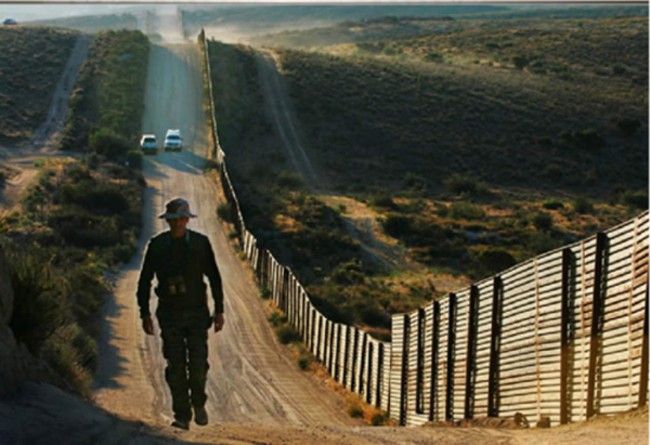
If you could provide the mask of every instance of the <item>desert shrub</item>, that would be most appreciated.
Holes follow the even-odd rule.
[[[638,191],[634,192],[630,191],[625,191],[621,196],[621,202],[627,206],[631,208],[638,209],[648,209],[648,191]]]
[[[389,419],[389,417],[387,413],[383,411],[378,411],[380,412],[376,412],[371,416],[370,423],[373,426],[381,426],[386,424]]]
[[[535,254],[540,254],[556,248],[560,243],[553,238],[548,232],[533,232],[528,236],[525,244],[528,250]]]
[[[267,287],[266,288],[265,286],[260,289],[260,298],[265,299],[266,299],[270,298],[271,294],[271,290]]]
[[[278,327],[276,331],[279,340],[282,344],[286,344],[301,341],[301,337],[298,331],[292,327],[288,325],[283,325]]]
[[[521,55],[517,55],[512,58],[513,65],[518,69],[521,70],[527,66],[530,62],[529,58],[525,56]]]
[[[557,210],[563,208],[564,208],[564,204],[560,201],[556,199],[550,199],[548,200],[547,200],[542,203],[542,207],[549,210]]]
[[[593,204],[590,200],[584,197],[579,197],[574,199],[572,204],[575,212],[582,214],[592,213],[594,209]]]
[[[129,150],[126,154],[126,160],[128,167],[134,170],[141,170],[143,165],[143,155],[141,151],[137,150]]]
[[[550,230],[553,224],[553,220],[552,216],[548,213],[544,212],[539,212],[533,216],[532,221],[534,226],[539,230],[543,230],[545,231]]]
[[[480,251],[476,254],[477,270],[477,275],[488,275],[500,272],[516,264],[516,259],[508,252],[500,248],[490,248]]]
[[[268,320],[271,324],[272,326],[277,327],[287,322],[287,318],[284,314],[279,311],[275,310],[268,316]]]
[[[23,343],[34,354],[38,356],[45,341],[59,328],[68,322],[69,314],[67,310],[69,290],[69,283],[65,280],[65,275],[56,270],[47,259],[37,250],[19,248],[4,243],[8,263],[11,267],[10,272],[11,285],[15,295],[14,307],[9,324],[18,342]]]
[[[102,128],[97,131],[92,133],[89,140],[89,146],[92,151],[105,156],[109,159],[114,160],[126,155],[132,146],[130,142],[123,137],[106,128]]]
[[[362,418],[364,413],[363,414],[363,409],[358,401],[354,401],[349,403],[349,405],[347,409],[348,414],[353,418]]]
[[[416,192],[424,192],[427,188],[427,184],[426,180],[422,177],[412,172],[407,172],[403,178],[403,182],[406,188],[411,191]]]
[[[434,205],[436,210],[436,214],[441,217],[447,217],[449,214],[449,209],[445,204],[441,203],[435,203]]]
[[[231,223],[234,221],[232,207],[229,203],[220,203],[217,207],[217,216],[222,220],[226,222]]]
[[[116,262],[128,263],[135,254],[137,250],[135,243],[121,243],[113,247],[112,252],[113,256],[113,260]]]
[[[605,146],[605,140],[599,135],[595,129],[591,128],[587,128],[576,132],[572,135],[577,146],[584,149],[599,149]]]
[[[341,263],[331,272],[330,279],[337,284],[360,284],[365,282],[365,275],[361,263],[355,259]]]
[[[641,126],[641,122],[637,119],[625,118],[621,118],[615,121],[617,128],[621,134],[627,137],[633,136]]]
[[[64,184],[56,194],[64,204],[74,204],[94,213],[106,215],[124,214],[129,211],[130,205],[128,200],[120,186],[115,184],[88,179],[87,180]]]
[[[380,193],[371,197],[370,204],[375,207],[381,207],[390,209],[394,209],[397,207],[393,199],[390,195],[384,193]]]
[[[460,202],[455,202],[450,206],[449,211],[450,216],[455,219],[467,219],[472,220],[485,218],[486,215],[484,210],[480,206],[467,202],[462,201]]]
[[[412,232],[414,225],[414,218],[410,216],[396,214],[392,214],[382,220],[382,225],[385,232],[391,236],[398,238],[402,238]]]
[[[440,63],[444,62],[444,58],[442,54],[435,52],[429,52],[431,53],[427,53],[424,57],[424,60],[427,62]]]
[[[298,174],[292,172],[284,171],[279,174],[277,179],[277,183],[280,187],[292,190],[300,189],[303,185],[302,180]]]
[[[450,192],[458,194],[477,195],[483,194],[487,191],[487,187],[480,181],[474,177],[462,174],[453,174],[444,181]]]
[[[314,361],[314,357],[309,353],[307,351],[301,350],[297,360],[298,365],[301,370],[307,370]]]

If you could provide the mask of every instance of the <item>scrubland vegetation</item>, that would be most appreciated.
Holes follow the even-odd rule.
[[[109,285],[107,274],[119,263],[128,261],[134,254],[141,221],[143,179],[137,158],[127,152],[136,147],[143,106],[148,44],[142,33],[110,32],[97,37],[74,94],[65,137],[66,148],[84,153],[83,157],[42,161],[37,161],[38,177],[23,196],[21,209],[0,217],[0,240],[8,257],[12,286],[16,296],[10,325],[18,342],[23,342],[33,354],[45,360],[72,390],[87,396],[97,362],[97,337],[99,333],[99,312]]]
[[[238,104],[239,128],[233,133],[228,108],[234,101],[217,90],[215,100],[223,145],[248,226],[282,263],[290,266],[323,312],[335,320],[375,327],[375,334],[386,335],[390,313],[413,309],[441,293],[443,277],[454,276],[470,281],[485,277],[542,252],[570,243],[633,217],[648,206],[647,21],[645,17],[541,20],[431,21],[445,28],[425,36],[396,39],[375,39],[302,50],[275,48],[281,71],[285,76],[305,142],[331,193],[352,198],[375,213],[383,236],[401,245],[412,268],[386,269],[368,260],[367,248],[348,223],[355,215],[344,207],[329,207],[322,198],[305,189],[287,161],[264,116],[244,118],[241,106],[251,105],[256,114],[263,108],[252,49],[211,44],[250,74],[245,86],[239,75],[235,81],[254,101]],[[233,82],[233,72],[213,66],[214,84]],[[390,37],[390,19],[381,22]],[[301,40],[308,41],[314,36],[307,30]],[[227,88],[234,97],[240,90]],[[360,30],[370,22],[357,23]]]
[[[98,32],[111,29],[118,30],[128,29],[133,30],[137,29],[138,25],[138,20],[133,14],[113,14],[111,15],[95,15],[68,17],[34,22],[43,25],[70,29],[74,29],[85,32]]]
[[[10,142],[29,138],[32,134],[45,120],[55,88],[61,76],[78,34],[68,30],[58,30],[46,28],[0,27],[0,50],[3,54],[0,58],[0,142]]]
[[[87,63],[83,66],[78,85],[71,98],[70,107],[62,144],[64,149],[90,151],[114,161],[124,161],[128,155],[133,158],[139,157],[136,153],[128,153],[130,149],[136,149],[140,133],[141,117],[144,111],[144,93],[148,60],[149,43],[146,37],[138,31],[106,31],[98,34],[93,41]]]

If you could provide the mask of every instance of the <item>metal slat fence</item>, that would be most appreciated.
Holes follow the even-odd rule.
[[[233,223],[244,252],[261,287],[268,290],[274,302],[285,314],[307,347],[328,370],[332,377],[368,402],[385,410],[403,425],[418,425],[428,421],[441,421],[484,416],[509,416],[519,412],[534,420],[547,416],[556,424],[587,419],[595,414],[623,412],[647,403],[648,387],[648,212],[609,231],[521,263],[506,271],[442,298],[415,312],[392,316],[392,342],[380,342],[355,327],[332,322],[318,311],[291,270],[279,263],[269,251],[260,248],[254,235],[247,229],[219,142],[213,104],[210,100],[216,155],[223,192],[232,210]],[[202,32],[199,37],[206,59],[210,95],[212,90],[208,47]]]

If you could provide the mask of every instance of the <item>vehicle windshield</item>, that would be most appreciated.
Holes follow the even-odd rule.
[[[181,138],[177,135],[170,135],[166,138],[169,140],[178,140]]]
[[[152,137],[148,137],[144,139],[144,142],[153,143],[157,142],[156,141],[156,139]]]

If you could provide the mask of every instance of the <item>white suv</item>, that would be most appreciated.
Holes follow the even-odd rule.
[[[164,145],[165,151],[181,151],[182,147],[182,140],[180,130],[176,129],[168,129],[165,136]]]
[[[156,136],[153,134],[143,134],[140,142],[140,146],[144,154],[156,154],[158,148]]]

